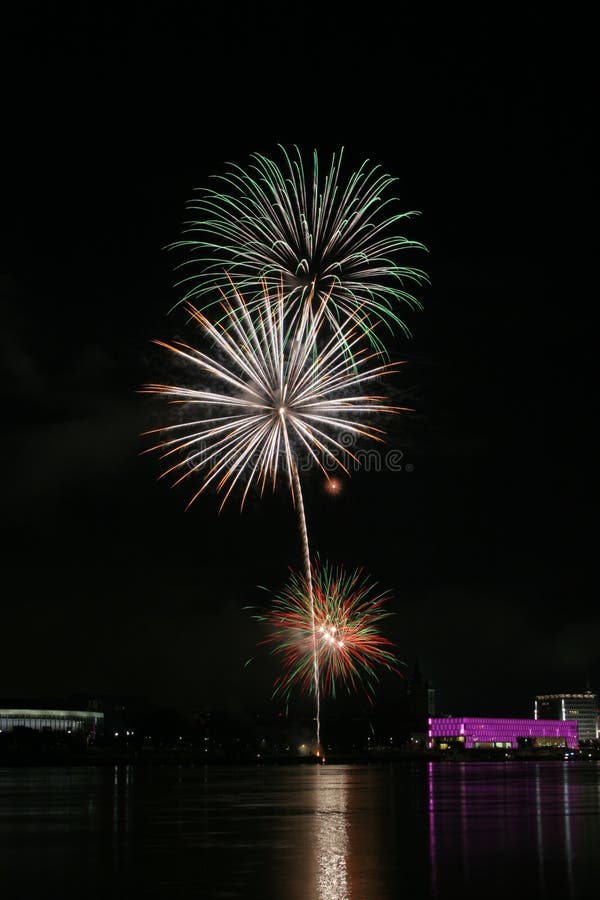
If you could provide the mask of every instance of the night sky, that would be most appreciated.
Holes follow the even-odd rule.
[[[410,260],[428,271],[432,285],[418,291],[425,310],[405,314],[414,338],[395,340],[393,355],[408,362],[393,385],[416,411],[392,422],[389,446],[403,451],[403,471],[356,473],[333,498],[316,470],[304,480],[312,547],[334,562],[362,566],[395,596],[387,629],[409,671],[417,662],[435,686],[440,713],[531,715],[536,692],[600,689],[600,616],[585,562],[591,551],[590,455],[585,437],[591,364],[585,315],[591,296],[574,291],[573,273],[583,265],[565,250],[566,233],[585,245],[582,193],[592,184],[591,119],[550,84],[564,63],[551,58],[547,25],[524,7],[517,24],[487,10],[473,15],[370,4],[352,15],[341,4],[298,5],[283,18],[280,4],[142,4],[21,4],[4,28],[4,130],[1,348],[4,425],[2,480],[3,617],[0,656],[1,697],[116,691],[183,708],[267,704],[277,664],[256,643],[262,635],[244,607],[266,598],[258,584],[276,590],[301,559],[295,518],[286,490],[222,512],[210,493],[184,513],[188,493],[157,482],[159,460],[139,455],[154,411],[137,389],[163,371],[164,359],[150,340],[187,333],[183,312],[167,312],[181,296],[174,267],[182,258],[164,248],[179,237],[188,201],[231,161],[246,165],[253,151],[277,157],[277,144],[318,152],[324,162],[343,145],[348,172],[367,158],[398,179],[395,190],[404,208],[422,211],[403,230],[430,250]],[[398,681],[385,676],[380,697],[393,697]]]

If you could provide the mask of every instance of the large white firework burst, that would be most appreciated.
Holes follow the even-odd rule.
[[[399,222],[417,213],[413,211],[394,212],[397,198],[387,195],[395,179],[366,161],[345,180],[342,173],[343,150],[333,155],[329,169],[321,177],[317,152],[313,152],[312,170],[307,173],[298,147],[289,154],[282,145],[283,165],[259,153],[253,153],[247,170],[234,163],[225,175],[215,177],[220,184],[216,189],[202,191],[187,205],[193,216],[184,226],[184,237],[170,246],[189,250],[189,258],[180,264],[191,272],[178,283],[186,288],[182,301],[190,301],[206,309],[206,300],[216,286],[228,291],[228,272],[248,300],[261,297],[263,280],[272,289],[282,282],[289,307],[318,306],[326,301],[325,316],[334,330],[350,317],[368,334],[373,344],[383,350],[383,344],[369,326],[378,319],[409,334],[409,329],[398,313],[400,304],[421,309],[421,303],[412,292],[413,286],[429,281],[424,271],[401,263],[401,254],[408,250],[425,250],[424,245],[397,233]]]
[[[360,325],[353,315],[322,340],[318,338],[326,316],[327,296],[316,309],[307,307],[291,315],[282,284],[273,292],[263,281],[261,298],[248,303],[232,281],[227,296],[222,295],[221,315],[216,323],[189,303],[185,308],[210,344],[209,352],[179,341],[156,343],[186,363],[186,384],[147,384],[142,392],[161,395],[179,406],[180,414],[166,424],[145,433],[161,439],[143,452],[157,451],[168,464],[160,477],[173,476],[174,485],[199,475],[202,483],[195,488],[188,507],[211,485],[224,494],[221,507],[237,485],[243,483],[242,508],[251,485],[257,484],[262,492],[269,481],[275,488],[278,472],[285,472],[294,500],[298,491],[294,480],[300,452],[329,474],[330,462],[346,468],[344,457],[352,454],[340,440],[341,431],[380,441],[384,432],[367,419],[378,414],[399,412],[402,408],[387,404],[383,396],[365,393],[365,386],[396,370],[398,364],[381,363],[380,355],[365,344]]]

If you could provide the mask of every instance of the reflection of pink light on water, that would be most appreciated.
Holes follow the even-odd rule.
[[[538,877],[542,895],[546,893],[544,861],[543,824],[541,797],[540,777],[539,764],[535,765],[535,795],[537,852],[538,862]]]
[[[567,880],[569,891],[569,897],[574,897],[574,886],[572,860],[571,810],[570,805],[569,782],[569,771],[567,762],[563,769],[563,798],[564,820],[565,842],[565,851],[567,875]]]
[[[466,780],[468,775],[465,763],[460,763],[460,821],[461,843],[462,859],[465,882],[468,883],[470,876],[469,851],[468,828],[468,821],[467,784]]]
[[[430,883],[432,896],[437,896],[437,875],[436,854],[435,831],[435,815],[434,792],[434,773],[433,762],[428,762],[428,796],[429,818],[429,849],[430,871]]]
[[[539,760],[493,761],[478,759],[476,753],[465,763],[454,759],[427,762],[426,773],[427,833],[428,895],[436,899],[457,896],[484,897],[489,885],[491,895],[510,897],[509,885],[514,878],[518,897],[554,897],[566,900],[595,896],[599,864],[597,849],[600,830],[600,765],[567,753],[565,759],[547,758],[542,750]]]

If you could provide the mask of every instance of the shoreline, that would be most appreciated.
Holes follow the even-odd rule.
[[[100,767],[125,765],[148,766],[266,766],[289,765],[375,765],[399,763],[425,764],[431,762],[464,763],[499,762],[507,763],[516,762],[578,761],[591,762],[600,760],[600,749],[586,748],[577,751],[553,750],[468,750],[460,752],[444,751],[406,751],[396,750],[341,752],[332,751],[322,759],[313,755],[292,755],[285,753],[208,754],[192,749],[154,749],[146,748],[124,752],[116,752],[109,749],[91,748],[83,752],[71,752],[65,751],[32,753],[13,751],[0,754],[0,767],[47,766],[87,766]]]

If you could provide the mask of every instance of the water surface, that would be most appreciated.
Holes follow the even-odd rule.
[[[0,768],[0,896],[5,900],[43,896],[74,897],[255,898],[262,900],[419,900],[423,898],[597,898],[600,881],[600,762],[511,762],[446,762],[380,765],[216,767],[64,767]]]

